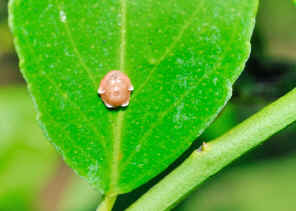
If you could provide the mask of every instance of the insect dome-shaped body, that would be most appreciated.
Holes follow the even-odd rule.
[[[130,98],[130,94],[132,90],[133,92],[133,87],[130,80],[127,75],[119,71],[115,70],[113,70],[106,74],[102,80],[101,81],[98,91],[98,93],[103,101],[106,107],[111,108],[119,107],[120,106],[124,107],[128,106]]]

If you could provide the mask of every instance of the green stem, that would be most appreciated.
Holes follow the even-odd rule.
[[[203,146],[201,149],[194,151],[186,161],[151,189],[130,207],[126,211],[149,211],[153,210],[158,211],[169,210],[173,207],[196,187],[208,178],[216,173],[225,166],[262,142],[275,133],[282,129],[296,120],[296,89],[294,89],[287,94],[243,122],[225,134]]]
[[[97,209],[97,211],[111,211],[116,200],[117,196],[116,195],[114,196],[106,196],[103,201],[102,201]]]

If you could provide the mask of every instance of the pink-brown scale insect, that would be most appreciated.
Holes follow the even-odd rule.
[[[128,106],[130,99],[130,95],[133,90],[134,89],[128,76],[121,72],[117,70],[113,70],[109,72],[108,72],[101,81],[99,86],[98,93],[101,97],[102,101],[104,102],[105,106],[109,108],[124,107]]]

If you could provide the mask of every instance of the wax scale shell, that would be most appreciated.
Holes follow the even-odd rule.
[[[99,86],[98,93],[101,97],[102,101],[104,102],[105,106],[109,108],[124,107],[128,106],[130,99],[130,95],[133,90],[134,89],[128,76],[121,72],[117,70],[113,70],[109,72],[108,72],[101,81]]]

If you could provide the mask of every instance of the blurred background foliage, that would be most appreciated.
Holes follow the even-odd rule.
[[[18,69],[18,62],[7,23],[7,0],[0,0],[0,211],[93,211],[100,200],[100,194],[92,190],[82,179],[77,176],[66,166],[50,144],[46,140],[39,127],[31,98],[27,92],[24,81]],[[178,164],[194,149],[198,147],[203,141],[208,141],[220,135],[263,107],[292,89],[296,84],[296,9],[291,0],[262,0],[260,6],[254,35],[252,41],[252,53],[245,70],[235,85],[233,97],[214,123],[205,132],[186,153],[165,172],[147,184],[128,194],[122,195],[116,204],[115,210],[122,210]],[[269,211],[296,211],[296,140],[296,123],[272,137],[261,146],[250,152],[209,180],[177,207],[175,211],[193,211],[197,210],[216,211],[248,211],[252,210]]]

